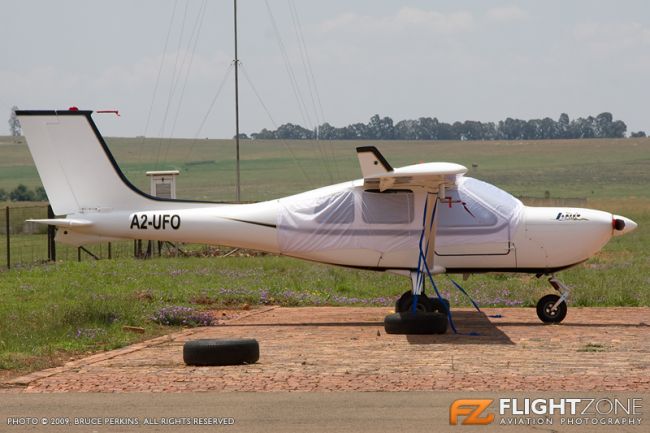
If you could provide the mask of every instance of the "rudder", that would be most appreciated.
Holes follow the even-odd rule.
[[[78,212],[84,209],[125,209],[146,207],[152,198],[137,190],[126,178],[120,170],[91,118],[92,111],[67,111],[16,111],[17,116],[20,121],[30,151],[54,212],[58,215],[65,215]]]

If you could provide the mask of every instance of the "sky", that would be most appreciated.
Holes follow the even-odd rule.
[[[650,2],[642,0],[608,1],[587,0],[503,1],[274,0],[239,0],[240,131],[250,133],[289,122],[311,127],[324,121],[336,126],[367,121],[374,113],[397,120],[430,116],[448,122],[468,120],[497,121],[509,117],[525,118],[558,117],[564,111],[574,118],[608,111],[628,124],[628,131],[650,130]],[[0,110],[8,115],[13,104],[22,109],[119,109],[121,116],[95,114],[100,130],[107,136],[134,136],[231,138],[234,134],[233,5],[231,0],[139,0],[85,1],[3,0],[0,40],[4,41],[0,66]]]

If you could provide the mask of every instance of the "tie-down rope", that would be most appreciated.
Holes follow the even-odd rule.
[[[451,327],[454,333],[459,334],[453,321],[450,307],[444,300],[433,279],[432,274],[429,268],[426,257],[428,253],[429,243],[427,238],[427,247],[423,246],[427,224],[428,197],[430,193],[427,193],[425,200],[423,218],[423,226],[420,238],[419,245],[418,270],[417,287],[423,286],[423,280],[425,271],[441,304],[444,309]],[[457,289],[458,289],[467,297],[478,312],[481,312],[480,308],[467,292],[455,281],[447,275],[449,279]],[[437,206],[437,196],[431,215],[431,219],[429,225],[429,234],[433,228]],[[419,294],[414,294],[412,308],[415,313]],[[471,333],[468,335],[479,335],[476,333]]]

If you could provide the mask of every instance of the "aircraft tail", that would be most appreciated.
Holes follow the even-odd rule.
[[[78,212],[85,209],[143,209],[161,206],[155,202],[166,200],[150,196],[133,186],[121,171],[91,117],[92,111],[66,110],[64,111],[16,111],[26,140],[54,213],[58,215],[65,215]]]

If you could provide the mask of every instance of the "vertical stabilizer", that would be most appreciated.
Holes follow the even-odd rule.
[[[91,117],[91,111],[78,111],[17,111],[28,146],[55,214],[64,215],[77,212],[83,209],[124,209],[145,208],[157,199],[143,193],[132,185],[120,170]]]

